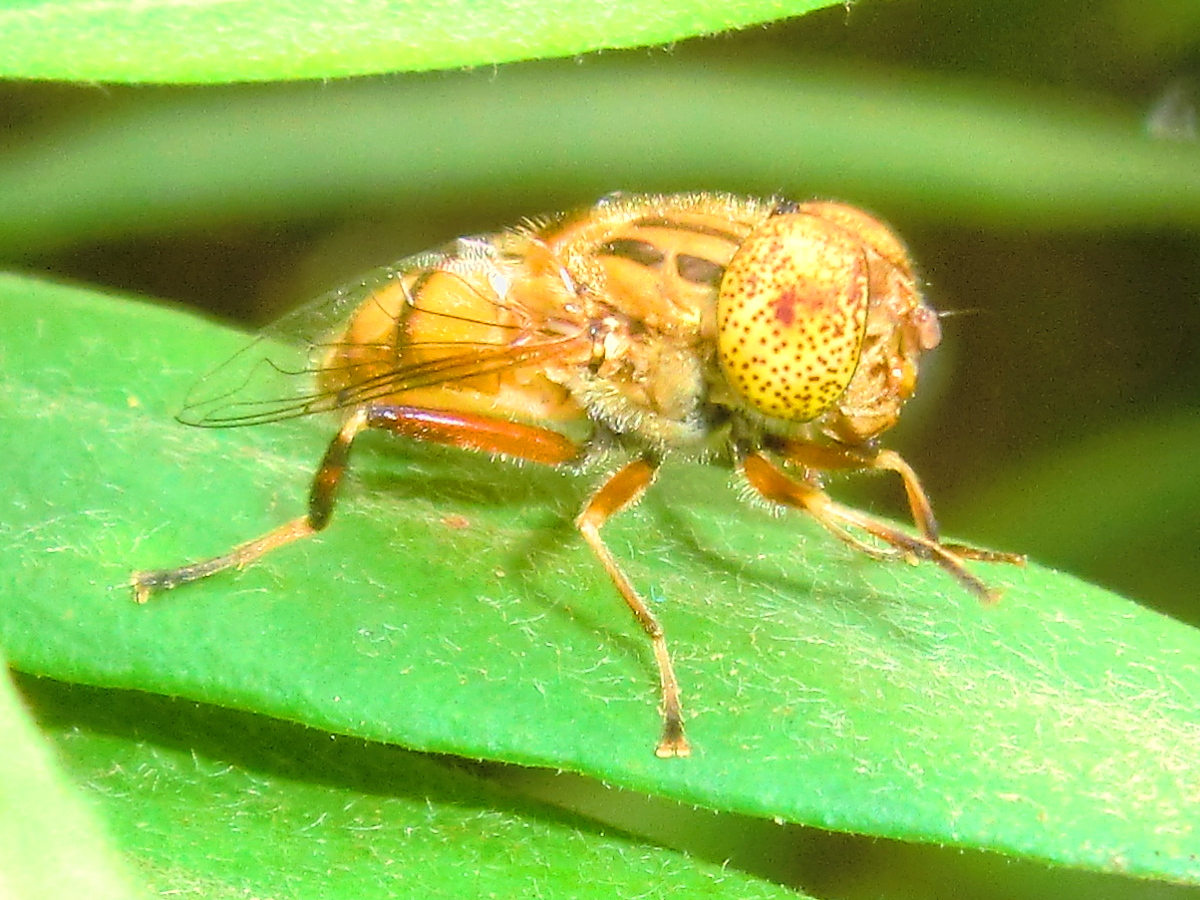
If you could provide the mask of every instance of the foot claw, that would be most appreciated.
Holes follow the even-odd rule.
[[[678,722],[668,722],[664,727],[664,732],[655,751],[657,757],[662,759],[673,758],[681,758],[690,756],[691,750],[690,744],[684,734],[682,724]]]

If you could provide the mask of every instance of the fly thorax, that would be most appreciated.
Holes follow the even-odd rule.
[[[597,365],[576,371],[566,383],[578,402],[588,410],[589,415],[617,433],[639,437],[649,445],[668,448],[692,444],[701,439],[705,430],[705,419],[702,412],[707,400],[707,387],[701,360],[693,348],[618,331],[607,336],[602,344],[609,351]]]

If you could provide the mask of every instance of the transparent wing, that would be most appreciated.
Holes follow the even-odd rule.
[[[422,253],[368,273],[360,279],[323,296],[278,320],[245,348],[203,377],[190,392],[178,419],[188,425],[219,428],[263,424],[356,406],[404,391],[487,374],[556,357],[579,338],[560,327],[544,327],[507,303],[509,275],[488,238],[463,238],[443,250]],[[402,308],[392,316],[415,312],[445,320],[447,335],[458,326],[482,326],[490,336],[487,340],[448,339],[404,345],[410,361],[384,367],[359,363],[354,353],[339,351],[375,346],[388,353],[395,348],[363,343],[346,334],[347,323],[368,304],[388,291],[403,290]],[[506,313],[479,322],[450,312],[422,309],[419,294],[407,285],[435,272],[459,279],[463,290]],[[337,388],[323,387],[333,381]]]

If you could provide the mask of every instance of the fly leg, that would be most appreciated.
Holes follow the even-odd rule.
[[[813,444],[787,439],[773,448],[788,461],[806,467],[819,470],[886,470],[894,472],[901,477],[913,519],[922,536],[961,558],[989,562],[1001,562],[1020,565],[1025,564],[1025,556],[941,541],[939,529],[931,504],[917,474],[900,455],[890,450],[869,450]]]
[[[307,514],[214,558],[174,568],[134,572],[130,582],[136,602],[146,603],[153,592],[172,589],[231,568],[241,568],[280,547],[311,535],[325,528],[332,516],[338,488],[347,467],[353,440],[366,429],[380,429],[411,438],[487,452],[499,453],[551,465],[569,461],[580,455],[577,445],[564,436],[551,430],[485,417],[417,407],[380,405],[360,407],[350,414],[328,447],[314,477],[309,497]]]
[[[593,494],[576,520],[577,527],[602,564],[620,594],[651,641],[660,677],[663,729],[655,754],[661,758],[684,757],[690,755],[690,746],[684,734],[679,687],[661,624],[622,571],[600,536],[600,528],[614,515],[636,503],[654,479],[659,465],[658,459],[647,455],[632,461],[617,471]]]
[[[172,589],[231,568],[241,568],[277,548],[311,535],[325,527],[331,517],[338,485],[348,462],[351,445],[356,436],[367,427],[368,412],[365,408],[357,410],[349,416],[327,449],[315,476],[310,492],[308,513],[254,539],[238,545],[226,553],[206,560],[171,569],[148,570],[133,573],[131,582],[137,603],[146,603],[153,592]]]
[[[751,486],[769,501],[806,511],[836,536],[845,537],[848,528],[860,531],[883,542],[909,557],[933,562],[939,565],[968,590],[984,602],[994,602],[999,599],[999,592],[989,588],[966,568],[956,548],[943,545],[933,536],[923,532],[918,536],[910,535],[873,516],[837,503],[816,485],[792,478],[759,452],[748,452],[740,460],[741,468]],[[994,553],[987,558],[1016,562],[1021,558]],[[855,539],[851,541],[857,546],[861,543]]]

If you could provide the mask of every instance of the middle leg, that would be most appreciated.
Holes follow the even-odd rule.
[[[679,686],[661,624],[625,575],[601,538],[600,529],[612,516],[636,503],[654,479],[660,463],[657,458],[647,455],[632,461],[616,472],[592,495],[577,519],[577,527],[602,564],[621,596],[651,640],[660,677],[663,729],[655,754],[661,758],[684,757],[690,755],[690,746],[684,734]]]

